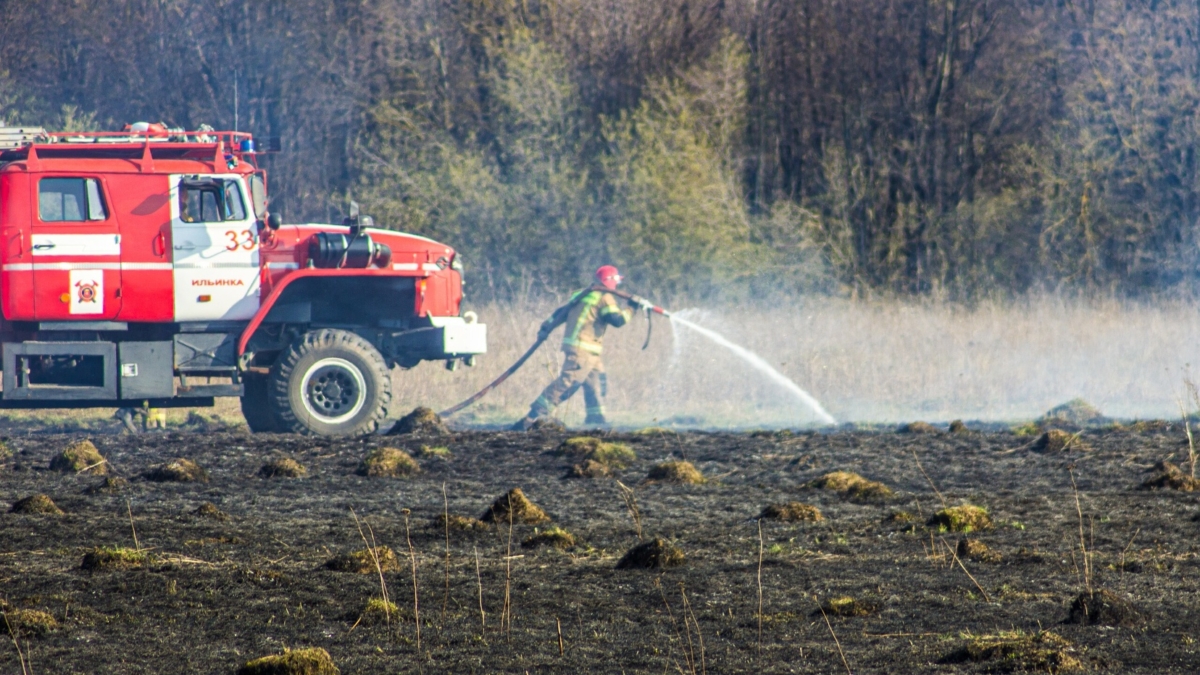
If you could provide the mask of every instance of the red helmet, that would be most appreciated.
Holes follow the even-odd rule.
[[[615,290],[622,279],[621,275],[616,267],[611,265],[603,265],[596,270],[595,277],[596,281],[601,285],[611,290]]]

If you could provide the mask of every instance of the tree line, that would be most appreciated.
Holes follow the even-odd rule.
[[[1134,296],[1192,289],[1198,277],[1197,99],[1200,92],[1200,5],[1168,0],[366,0],[355,2],[219,0],[0,0],[0,120],[59,128],[116,128],[134,120],[239,128],[283,139],[284,152],[268,158],[274,207],[290,222],[337,220],[351,197],[381,225],[440,238],[462,251],[474,284],[498,296],[575,286],[600,262],[617,262],[640,288],[668,295],[744,297],[778,290],[858,295],[916,295],[968,300],[1048,289]]]

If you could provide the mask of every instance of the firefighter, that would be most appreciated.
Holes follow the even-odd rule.
[[[513,425],[513,430],[527,430],[538,419],[548,415],[554,408],[571,397],[579,388],[583,388],[586,410],[585,425],[606,425],[606,419],[602,399],[607,390],[606,376],[601,358],[603,337],[607,326],[622,327],[632,318],[632,311],[620,309],[614,296],[590,286],[573,294],[568,302],[557,310],[541,325],[538,335],[539,341],[543,340],[559,325],[566,325],[561,348],[565,355],[561,373],[533,403],[527,416]],[[596,270],[595,277],[598,286],[614,291],[622,279],[617,268],[611,265],[605,265]]]

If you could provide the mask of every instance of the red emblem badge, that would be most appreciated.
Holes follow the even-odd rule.
[[[96,303],[98,281],[93,281],[88,283],[80,282],[76,282],[77,294],[77,303]]]

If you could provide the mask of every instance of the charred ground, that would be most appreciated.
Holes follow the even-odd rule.
[[[345,442],[231,432],[90,436],[108,462],[109,476],[50,471],[51,459],[82,435],[27,433],[5,439],[12,455],[0,464],[0,604],[10,617],[31,609],[52,615],[57,627],[16,626],[20,646],[38,673],[148,672],[232,673],[249,659],[290,648],[324,647],[344,673],[441,672],[691,672],[693,654],[696,672],[844,672],[832,628],[853,672],[989,672],[1077,663],[1090,672],[1189,672],[1200,657],[1199,492],[1139,489],[1160,460],[1186,465],[1187,441],[1181,427],[1146,425],[1083,433],[1078,451],[1038,452],[1033,437],[1004,432],[746,434],[646,432],[608,436],[636,451],[637,458],[610,478],[564,478],[577,459],[555,451],[573,432],[463,432],[441,437],[386,436]],[[351,508],[369,539],[396,552],[395,570],[383,574],[398,614],[363,613],[370,599],[380,595],[380,575],[333,571],[326,562],[365,547]],[[639,540],[618,480],[633,489],[645,541],[660,537],[684,550],[685,564],[660,571],[614,569],[619,558]],[[1064,622],[1088,584],[1130,601],[1139,616],[1121,627]],[[496,498],[516,486],[551,518],[544,525],[508,526],[475,523]],[[994,529],[963,534],[926,527],[943,498],[951,506],[968,503],[986,508]],[[822,475],[843,469],[894,489],[892,498],[857,500],[806,485]],[[368,451],[386,445],[405,450],[420,463],[421,473],[405,478],[364,477],[359,470]],[[1005,645],[969,636],[1040,632],[1066,661],[1037,662],[1006,657]],[[767,504],[814,504],[825,517],[817,522],[762,521],[762,643],[758,615],[759,515]],[[649,468],[667,460],[690,460],[708,479],[698,486],[645,481]],[[98,547],[127,548],[146,557],[124,568],[82,569],[84,556]],[[181,457],[205,469],[207,482],[149,481],[153,470]],[[47,494],[66,515],[7,513],[9,505],[34,494]],[[422,646],[417,652],[406,511],[418,565]],[[965,536],[982,542],[1000,558],[962,559],[971,580],[950,553]],[[574,535],[574,548],[520,545],[553,525]],[[307,475],[266,477],[263,467],[285,456],[302,464]],[[1071,470],[1078,486],[1091,578],[1086,580]],[[0,653],[0,671],[21,672],[12,641]],[[503,630],[506,578],[511,592],[511,628]],[[448,597],[446,535],[440,516],[450,513]],[[487,625],[481,627],[479,586]]]

